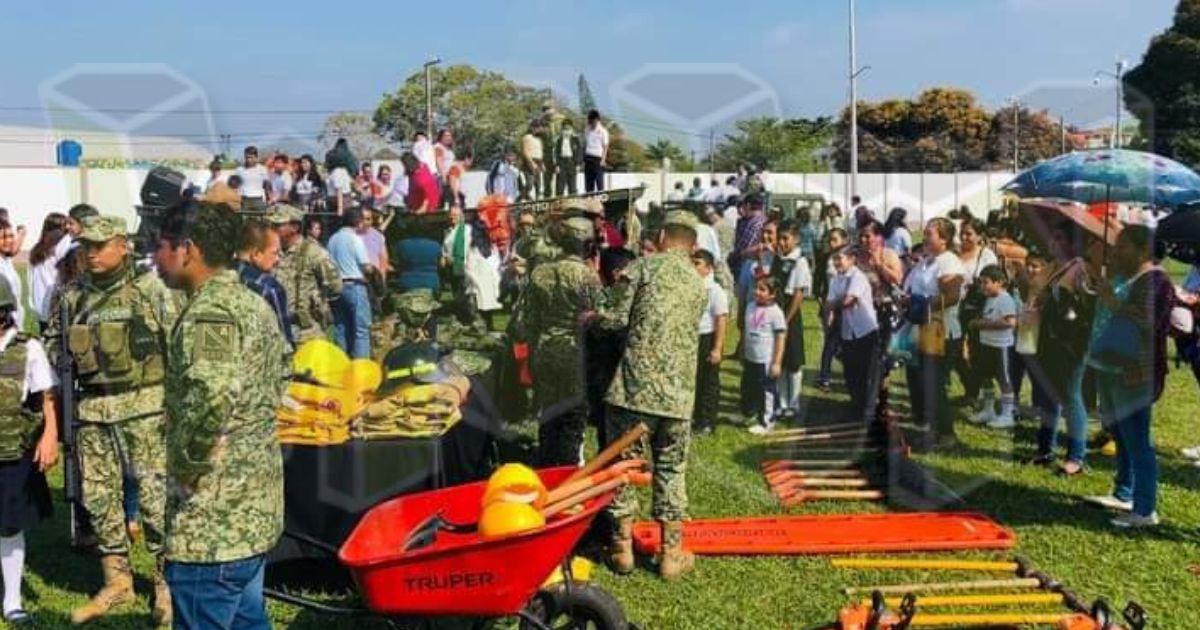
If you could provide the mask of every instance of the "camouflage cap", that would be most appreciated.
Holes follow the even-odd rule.
[[[85,242],[102,243],[117,237],[125,237],[128,233],[125,218],[109,215],[98,215],[86,218],[82,223],[82,229],[76,240]]]
[[[674,225],[690,228],[694,231],[698,230],[699,221],[694,213],[686,210],[672,210],[667,213],[663,222],[663,227]]]
[[[10,308],[15,308],[16,304],[15,294],[6,278],[0,276],[0,309]]]
[[[267,221],[272,224],[278,225],[296,222],[303,222],[305,215],[304,211],[296,207],[289,204],[280,203],[272,205],[268,208],[266,216]]]
[[[586,241],[595,238],[595,227],[592,221],[584,217],[576,217],[569,218],[561,222],[559,234],[564,238],[579,241]]]
[[[427,314],[436,310],[440,305],[430,290],[412,290],[396,296],[393,303],[396,310],[417,313]]]

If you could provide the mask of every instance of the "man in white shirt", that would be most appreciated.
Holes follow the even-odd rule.
[[[247,146],[244,151],[244,165],[237,169],[235,174],[240,180],[239,194],[241,198],[241,210],[246,211],[266,211],[266,190],[268,175],[268,171],[259,161],[258,149],[254,146]]]
[[[666,196],[666,202],[680,202],[685,200],[684,184],[681,180],[680,182],[676,182],[673,188]]]
[[[268,179],[268,186],[270,193],[270,203],[287,203],[292,186],[293,181],[291,173],[288,171],[289,161],[287,156],[282,154],[275,156],[272,165],[272,169]]]
[[[604,191],[604,171],[607,166],[607,157],[610,143],[609,134],[600,120],[600,115],[598,111],[593,109],[588,112],[585,134],[584,165],[585,192]]]

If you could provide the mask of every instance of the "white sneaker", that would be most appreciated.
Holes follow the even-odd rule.
[[[761,436],[766,434],[773,430],[775,423],[773,422],[769,422],[765,424],[758,423],[748,428],[749,431],[752,435]]]
[[[1183,457],[1190,459],[1196,460],[1200,460],[1200,446],[1193,446],[1181,449],[1181,453]]]
[[[1006,429],[1013,428],[1016,424],[1012,415],[1000,415],[995,417],[986,425],[990,428],[997,429]]]
[[[1147,516],[1143,516],[1133,513],[1123,514],[1116,517],[1110,521],[1113,526],[1124,529],[1145,528],[1157,526],[1160,522],[1156,512]]]
[[[1112,495],[1099,495],[1097,496],[1088,496],[1083,498],[1085,502],[1105,508],[1125,512],[1132,512],[1133,506],[1132,501],[1123,501]]]

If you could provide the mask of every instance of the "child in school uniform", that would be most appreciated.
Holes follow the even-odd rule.
[[[692,262],[705,283],[708,296],[708,304],[698,324],[700,338],[697,361],[697,376],[693,422],[693,432],[702,435],[711,434],[717,420],[720,395],[720,364],[722,359],[729,309],[728,297],[724,289],[717,283],[714,273],[716,260],[709,250],[699,249],[692,254]]]
[[[58,455],[57,421],[53,405],[53,390],[56,380],[42,345],[38,340],[21,335],[14,320],[15,300],[7,282],[0,278],[0,572],[3,578],[3,619],[11,626],[28,625],[34,620],[22,609],[21,592],[26,550],[25,532],[51,514],[51,498],[44,472],[56,463]]]
[[[781,373],[787,333],[787,324],[782,310],[776,302],[779,290],[774,280],[768,276],[757,279],[755,286],[754,301],[747,306],[743,326],[743,370],[741,382],[741,409],[746,418],[754,418],[754,423],[748,431],[756,435],[766,434],[774,427],[776,403],[776,381]]]
[[[781,291],[780,306],[784,313],[788,329],[781,374],[777,382],[779,416],[798,417],[802,380],[802,369],[806,361],[802,307],[805,296],[811,292],[813,281],[808,261],[802,255],[800,244],[800,224],[793,220],[784,220],[777,226],[776,253],[770,272]]]
[[[1007,277],[999,265],[991,265],[981,270],[978,281],[987,299],[981,316],[971,323],[971,328],[978,331],[980,339],[979,355],[976,359],[982,386],[983,408],[973,419],[976,423],[985,424],[992,428],[1005,429],[1015,426],[1015,400],[1010,367],[1010,350],[1015,344],[1015,330],[1018,311],[1016,301],[1007,290]],[[1001,412],[996,416],[993,383],[997,384],[1001,393]]]
[[[878,345],[880,341],[877,316],[869,280],[864,272],[857,266],[858,252],[852,247],[844,247],[833,254],[832,259],[837,274],[831,281],[825,308],[829,314],[827,318],[838,322],[838,330],[831,329],[829,333],[838,335],[842,351],[843,370],[850,399],[850,414],[847,420],[867,422],[873,418],[873,407],[870,392],[872,385],[873,361],[878,360]]]

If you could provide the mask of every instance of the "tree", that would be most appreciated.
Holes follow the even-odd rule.
[[[1058,121],[1053,120],[1045,110],[1035,112],[1021,106],[1019,113],[1019,128],[1020,162],[1018,170],[1034,165],[1038,162],[1062,154],[1062,130]],[[998,170],[1012,168],[1014,130],[1014,106],[1008,106],[998,110],[993,114],[991,136],[989,143],[989,160],[993,168]],[[1074,147],[1068,146],[1068,150]]]
[[[682,172],[695,170],[695,165],[683,149],[666,139],[660,138],[644,148],[644,156],[648,167],[652,169],[660,168],[664,158],[670,159],[671,171]]]
[[[725,137],[715,151],[715,170],[726,171],[736,170],[739,165],[749,164],[779,172],[814,172],[827,171],[828,167],[818,153],[827,147],[832,139],[835,128],[830,118],[824,117],[813,119],[781,119],[770,117],[760,117],[735,122],[736,133]]]
[[[1140,131],[1153,151],[1190,164],[1200,164],[1200,0],[1181,0],[1177,7],[1173,25],[1152,39],[1141,64],[1125,75],[1125,106],[1140,119]]]
[[[607,125],[610,137],[610,143],[607,161],[610,170],[614,172],[639,172],[647,169],[645,150],[641,145],[627,135],[623,128],[615,122],[610,121]]]
[[[386,139],[376,132],[374,123],[371,118],[364,114],[351,112],[341,112],[328,117],[322,127],[318,140],[325,151],[329,150],[339,138],[345,137],[355,155],[362,159],[367,159],[388,144]]]
[[[579,112],[584,115],[588,112],[594,109],[598,109],[597,105],[589,84],[585,76],[581,73],[578,78],[577,84]]]
[[[1008,169],[1012,167],[1014,110],[1011,105],[990,113],[977,104],[975,97],[967,91],[945,88],[935,88],[922,93],[914,100],[890,100],[877,103],[859,103],[859,171],[872,172],[946,172],[987,169]],[[1020,166],[1025,167],[1061,153],[1062,131],[1058,123],[1044,111],[1032,111],[1022,106],[1020,110]],[[849,111],[843,113],[835,146],[836,161],[839,169],[849,171]]]
[[[433,98],[434,129],[445,127],[453,130],[457,146],[474,149],[476,163],[487,164],[500,157],[506,147],[515,147],[531,121],[539,116],[545,96],[544,90],[515,83],[499,73],[479,70],[469,65],[431,68],[431,82]],[[374,114],[375,128],[397,140],[409,140],[414,132],[426,128],[424,70],[410,74],[395,92],[384,95]],[[566,116],[574,117],[574,112],[563,111]]]

